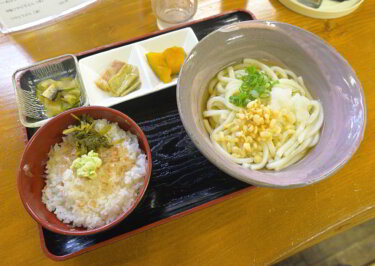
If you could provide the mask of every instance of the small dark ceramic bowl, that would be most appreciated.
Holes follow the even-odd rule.
[[[141,200],[147,188],[151,174],[152,164],[151,151],[146,136],[137,124],[130,118],[126,115],[114,109],[104,107],[93,106],[71,109],[51,119],[35,133],[28,143],[23,154],[21,161],[17,180],[19,193],[24,206],[33,219],[47,229],[60,234],[73,235],[88,235],[104,231],[114,226],[123,220],[134,210]],[[140,148],[146,153],[148,163],[146,175],[144,177],[144,184],[139,193],[134,204],[128,211],[123,213],[112,222],[99,228],[91,229],[73,227],[58,220],[55,214],[49,211],[41,200],[42,190],[45,185],[44,176],[46,163],[48,159],[48,153],[52,145],[62,142],[62,131],[70,125],[77,123],[71,114],[78,116],[86,114],[96,119],[106,119],[112,122],[117,122],[120,127],[124,130],[129,130],[138,137]]]
[[[335,49],[318,37],[307,31],[292,25],[278,22],[253,20],[247,22],[235,23],[221,28],[202,39],[189,54],[180,72],[177,88],[177,103],[182,122],[187,132],[199,150],[215,165],[228,174],[242,181],[255,185],[282,188],[305,186],[323,180],[337,171],[348,161],[358,148],[363,138],[367,117],[367,110],[362,86],[351,66]],[[230,161],[223,155],[216,151],[204,127],[202,113],[208,96],[207,85],[211,78],[224,67],[245,58],[263,59],[282,65],[290,69],[299,76],[303,77],[306,86],[314,98],[321,102],[324,112],[324,122],[319,142],[307,155],[298,162],[278,172],[266,170],[252,171]]]

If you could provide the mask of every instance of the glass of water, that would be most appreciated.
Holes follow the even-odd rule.
[[[180,23],[186,22],[192,18],[195,14],[197,10],[197,4],[198,6],[197,0],[152,0],[152,8],[157,18],[158,27],[162,29],[176,25]]]

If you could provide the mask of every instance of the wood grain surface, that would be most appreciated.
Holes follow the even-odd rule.
[[[197,17],[204,17],[239,8],[244,8],[253,12],[258,19],[274,20],[294,24],[318,35],[338,50],[354,68],[364,88],[368,107],[368,122],[364,140],[358,151],[345,167],[333,176],[317,184],[304,188],[285,190],[258,188],[219,204],[131,237],[64,262],[68,265],[262,265],[271,264],[329,237],[375,217],[375,182],[374,175],[375,156],[373,152],[375,145],[375,92],[374,88],[375,42],[375,1],[366,0],[356,12],[342,18],[327,20],[312,19],[292,12],[275,0],[256,0],[252,1],[236,0],[201,0],[199,4]],[[16,178],[25,138],[19,119],[11,77],[15,70],[32,62],[68,53],[77,53],[103,45],[131,38],[158,30],[152,13],[150,1],[115,0],[104,0],[71,17],[40,28],[8,35],[0,35],[0,171],[1,175],[0,186],[0,256],[2,265],[50,265],[55,263],[46,257],[41,248],[36,224],[23,208],[16,187]]]

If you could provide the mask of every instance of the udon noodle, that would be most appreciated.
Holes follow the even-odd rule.
[[[210,136],[211,141],[218,151],[226,156],[232,161],[245,167],[254,170],[265,168],[276,170],[280,170],[298,161],[305,156],[309,149],[318,143],[324,118],[322,104],[318,101],[313,99],[304,84],[303,79],[290,70],[277,66],[269,66],[259,61],[252,59],[244,59],[241,63],[230,66],[219,72],[208,84],[209,97],[206,105],[206,109],[203,113],[205,127]],[[245,82],[256,83],[254,88],[246,88]],[[259,80],[253,81],[245,76],[250,74]]]

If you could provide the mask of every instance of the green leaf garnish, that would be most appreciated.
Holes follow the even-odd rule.
[[[95,127],[95,122],[93,118],[89,116],[85,115],[78,117],[73,114],[71,115],[80,122],[80,124],[69,128],[64,130],[63,133],[65,135],[71,134],[75,143],[76,149],[76,153],[77,157],[78,157],[91,151],[97,152],[101,146],[107,148],[113,146],[110,140],[105,134],[109,131],[110,127],[105,127],[102,132],[95,131],[94,125]]]
[[[240,107],[244,107],[250,102],[258,98],[265,99],[269,99],[272,88],[279,81],[273,81],[268,75],[264,73],[259,71],[254,65],[250,67],[246,68],[247,75],[240,77],[243,82],[240,88],[239,93],[230,97],[229,101],[233,104]]]

